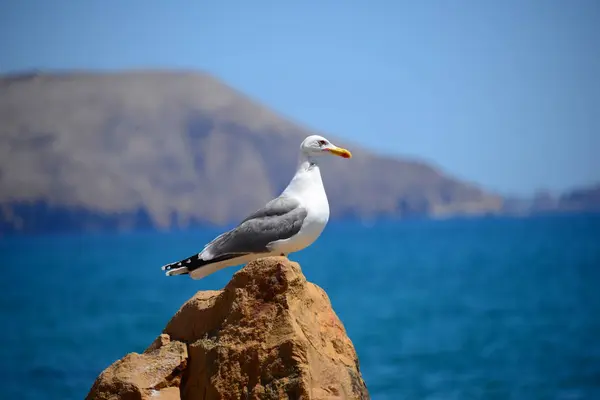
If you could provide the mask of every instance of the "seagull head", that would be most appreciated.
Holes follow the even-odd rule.
[[[345,158],[351,158],[352,154],[348,150],[339,147],[330,142],[329,140],[321,136],[317,135],[311,135],[304,140],[301,145],[301,151],[308,157],[324,155],[334,155],[339,156]]]

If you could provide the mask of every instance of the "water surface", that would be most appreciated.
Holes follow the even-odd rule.
[[[361,370],[373,399],[600,399],[600,217],[594,216],[536,218],[390,222],[366,226],[356,223],[331,223],[317,243],[290,258],[301,263],[305,276],[326,290],[358,352]],[[3,274],[0,284],[0,313],[3,323],[0,398],[39,399],[83,399],[98,374],[111,363],[132,351],[141,352],[153,341],[180,305],[198,290],[222,288],[238,268],[229,268],[198,282],[182,277],[165,278],[159,266],[196,252],[219,231],[209,229],[192,232],[168,234],[160,233],[18,237],[0,238],[0,262]]]

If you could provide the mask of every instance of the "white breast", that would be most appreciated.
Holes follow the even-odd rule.
[[[291,238],[275,242],[270,246],[274,251],[287,254],[301,250],[312,244],[320,235],[324,229],[329,219],[329,206],[327,197],[323,186],[319,168],[315,165],[302,173],[295,176],[295,185],[291,185],[286,190],[288,195],[291,195],[298,199],[303,207],[308,211],[299,232]]]

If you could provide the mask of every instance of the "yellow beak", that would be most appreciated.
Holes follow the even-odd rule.
[[[339,156],[345,158],[351,158],[352,156],[351,152],[343,148],[337,147],[332,147],[334,148],[330,148],[324,149],[337,156]]]

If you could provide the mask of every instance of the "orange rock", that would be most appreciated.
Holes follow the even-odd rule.
[[[148,350],[142,354],[130,353],[120,360],[114,363],[104,371],[97,379],[86,399],[111,400],[123,399],[140,400],[152,399],[169,400],[179,398],[179,388],[181,381],[181,375],[186,366],[188,357],[186,345],[182,342],[170,341],[163,345],[159,342],[153,343],[154,348]]]
[[[167,325],[162,335],[141,355],[131,354],[107,368],[96,381],[88,397],[92,399],[112,399],[120,398],[143,399],[170,398],[174,393],[173,388],[179,387],[178,395],[185,399],[369,399],[369,394],[360,373],[356,352],[341,322],[332,309],[328,297],[322,289],[306,280],[298,264],[281,257],[258,259],[238,271],[222,291],[199,292],[183,305]]]

